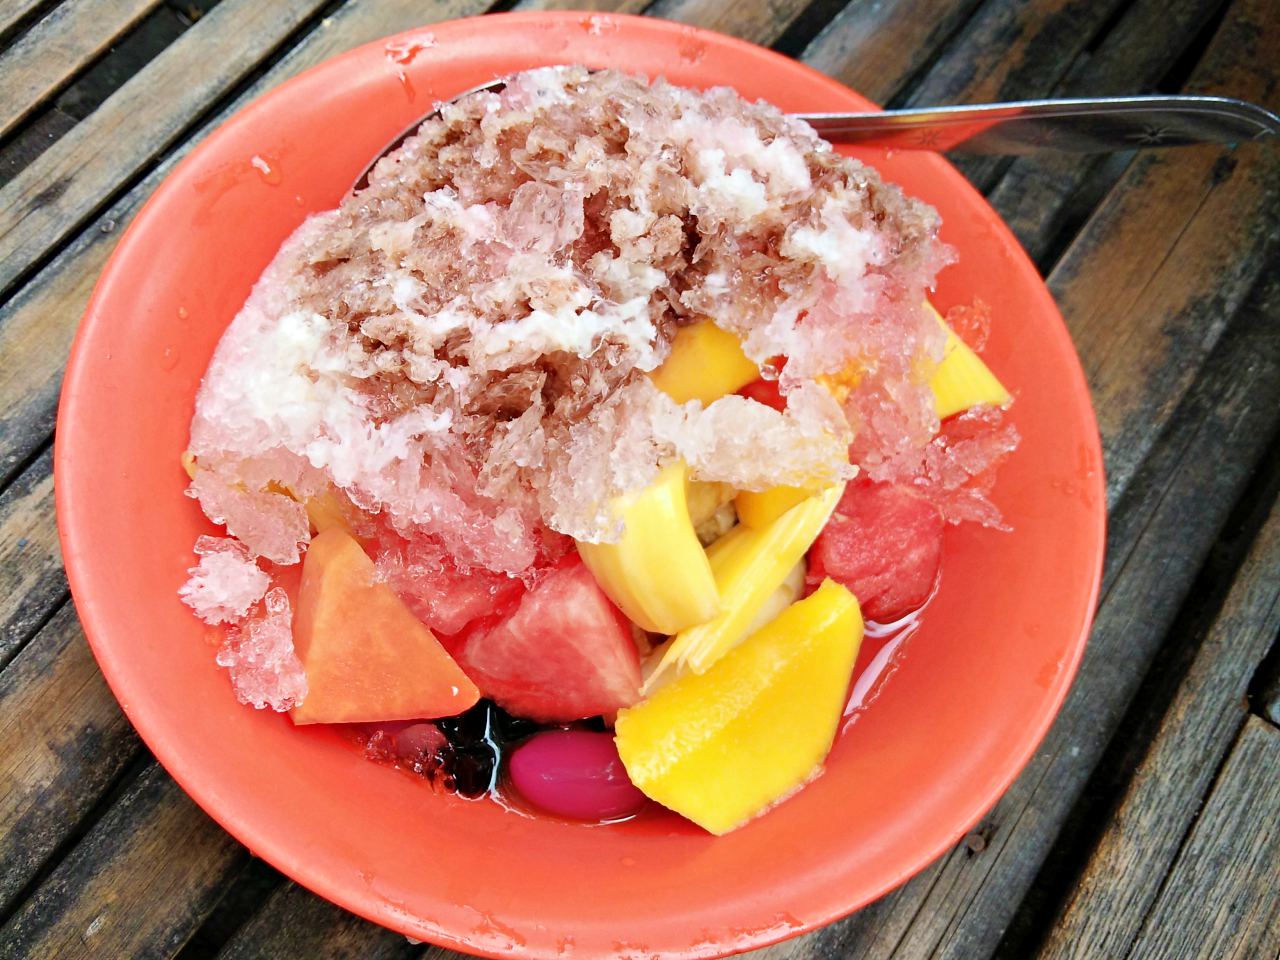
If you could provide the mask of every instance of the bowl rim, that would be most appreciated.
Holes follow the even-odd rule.
[[[73,460],[83,383],[93,361],[81,346],[104,320],[97,306],[106,299],[119,263],[128,257],[140,226],[184,172],[238,122],[267,110],[298,88],[374,49],[428,30],[437,35],[476,21],[509,24],[571,23],[580,26],[588,16],[616,22],[628,28],[704,39],[754,57],[766,56],[809,74],[815,85],[837,96],[863,98],[831,77],[795,59],[727,35],[674,22],[636,15],[579,11],[502,12],[439,22],[390,34],[329,57],[254,98],[207,135],[179,161],[137,212],[104,265],[73,341],[61,391],[54,445],[54,475],[70,478],[77,472]],[[77,502],[75,481],[54,484],[59,539],[72,596],[89,645],[112,691],[135,729],[166,771],[203,810],[249,850],[317,894],[375,923],[404,932],[404,920],[375,898],[361,898],[329,876],[309,873],[304,859],[261,828],[201,778],[199,756],[184,752],[148,717],[133,709],[128,663],[104,639],[112,630],[90,585],[89,562],[79,540],[89,504]],[[1076,383],[1070,399],[1086,428],[1084,438],[1097,465],[1092,493],[1101,505],[1093,514],[1097,553],[1089,573],[1088,604],[1067,660],[998,776],[988,779],[989,789],[971,801],[956,820],[961,826],[942,837],[880,888],[856,897],[830,896],[820,908],[821,917],[791,926],[767,928],[738,940],[654,951],[662,957],[718,957],[766,946],[822,927],[873,903],[939,858],[994,806],[1026,766],[1058,714],[1077,673],[1093,623],[1101,587],[1106,538],[1106,500],[1101,441],[1087,383],[1077,356],[1070,374]],[[482,957],[542,956],[524,947],[502,950],[472,943],[422,917],[432,930],[432,943]],[[1005,223],[992,211],[998,241],[1020,268],[1039,272]],[[1070,334],[1042,278],[1035,292],[1040,311],[1053,320],[1070,343]],[[989,209],[986,199],[957,172],[955,188]]]

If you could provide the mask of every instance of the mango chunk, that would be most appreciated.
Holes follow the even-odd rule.
[[[733,393],[759,378],[758,368],[743,352],[740,340],[733,334],[719,327],[709,319],[679,329],[673,341],[670,354],[660,366],[649,374],[653,383],[680,404],[696,399],[706,405],[726,395]]]
[[[719,836],[762,814],[818,775],[833,742],[864,628],[856,599],[847,589],[828,579],[809,597],[794,604],[703,673],[685,675],[635,706],[619,711],[615,727],[618,752],[632,782],[649,797]]]
[[[642,490],[624,496],[617,506],[625,526],[620,541],[610,544],[577,543],[579,554],[605,593],[629,619],[647,631],[670,634],[715,617],[720,609],[719,596],[708,558],[700,544],[691,521],[686,496],[686,465],[677,461],[662,469],[654,482]]]
[[[816,491],[800,487],[776,486],[760,492],[740,491],[735,498],[735,507],[740,521],[747,526],[758,529],[765,527],[787,511],[812,495]]]
[[[1003,406],[1012,400],[1010,394],[975,352],[947,326],[938,311],[930,304],[926,303],[927,308],[948,331],[943,359],[932,375],[930,382],[939,419],[943,419],[980,404]]]
[[[451,716],[466,710],[480,698],[478,689],[436,639],[387,584],[376,580],[374,565],[357,541],[338,526],[316,535],[305,556],[293,630],[294,647],[306,673],[308,690],[303,702],[290,711],[294,723],[370,722]]]
[[[644,690],[648,692],[688,672],[702,673],[746,638],[757,614],[801,560],[831,514],[844,489],[844,483],[835,485],[793,507],[761,530],[740,524],[706,550],[723,611],[713,618],[679,632],[646,679]]]

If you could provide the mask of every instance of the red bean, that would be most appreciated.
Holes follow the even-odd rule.
[[[421,774],[429,773],[438,766],[441,754],[449,746],[446,737],[436,725],[424,722],[411,724],[395,734],[395,748],[397,758],[402,765]]]
[[[558,730],[538,733],[516,749],[510,760],[509,771],[512,784],[526,801],[545,812],[573,819],[593,821],[612,820],[635,814],[647,800],[630,781],[619,757],[611,734],[577,730]]]

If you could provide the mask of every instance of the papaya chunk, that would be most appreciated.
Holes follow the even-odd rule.
[[[387,584],[376,581],[374,565],[357,541],[340,526],[332,526],[315,536],[305,556],[293,628],[295,649],[307,676],[308,692],[303,702],[290,712],[294,723],[372,722],[453,716],[467,709],[479,699],[479,691],[425,625],[415,617]]]

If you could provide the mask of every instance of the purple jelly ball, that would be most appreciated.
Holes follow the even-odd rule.
[[[511,783],[523,798],[542,811],[567,818],[592,821],[612,820],[634,814],[645,804],[646,798],[631,782],[617,752],[612,734],[577,730],[555,730],[537,734],[517,748],[510,760],[509,769]]]

